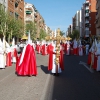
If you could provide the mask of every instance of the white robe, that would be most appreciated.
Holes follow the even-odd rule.
[[[98,58],[97,59],[97,67],[96,71],[100,71],[100,43],[98,43],[97,46],[97,51],[95,52],[95,56],[96,54]]]
[[[89,51],[89,45],[88,44],[84,47],[86,47],[86,55],[88,55]]]
[[[66,55],[70,55],[70,42],[68,40],[67,45],[66,51],[67,49]]]
[[[83,56],[83,49],[81,43],[78,48],[79,48],[79,56]]]
[[[5,62],[4,51],[1,46],[0,49],[0,68],[5,68]]]
[[[52,73],[56,73],[56,63],[55,60],[56,56],[57,55],[53,54],[53,67],[51,71]],[[62,72],[59,64],[58,65],[58,71],[57,72],[60,73]],[[56,45],[54,43],[53,45],[54,47],[53,52],[56,52],[56,48],[55,50]]]

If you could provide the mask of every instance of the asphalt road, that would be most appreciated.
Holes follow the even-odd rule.
[[[47,100],[100,100],[100,72],[98,72],[92,69],[86,64],[87,60],[87,56],[68,56],[64,55],[64,64],[65,70],[61,73],[59,77],[52,76],[51,79],[52,83],[50,83],[50,85],[48,89],[49,90],[50,90],[47,95],[48,95],[48,97],[44,99]]]
[[[15,73],[15,67],[14,63],[12,67],[7,67],[6,69],[2,70],[0,70],[0,100],[100,100],[100,72],[95,71],[91,69],[85,64],[87,61],[87,56],[68,56],[64,55],[64,66],[65,70],[61,73],[59,77],[55,76],[54,76],[47,70],[48,60],[48,54],[47,56],[43,56],[39,54],[36,54],[37,64],[38,71],[38,75],[36,77],[34,76],[30,77],[26,76],[22,77],[23,76],[17,76]]]

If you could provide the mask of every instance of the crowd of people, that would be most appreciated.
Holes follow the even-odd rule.
[[[11,47],[3,38],[3,42],[0,38],[0,56],[1,58],[0,63],[0,67],[1,69],[5,69],[7,67],[12,66],[13,63],[17,64],[16,65],[15,71],[17,75],[22,76],[35,76],[39,73],[37,71],[36,54],[37,51],[37,54],[40,54],[44,56],[47,55],[49,55],[48,60],[48,71],[52,71],[50,72],[54,74],[54,75],[59,76],[59,75],[64,69],[64,64],[63,55],[65,54],[67,56],[71,55],[80,56],[87,55],[88,57],[88,59],[87,64],[98,71],[100,71],[99,63],[100,57],[100,40],[98,43],[95,38],[95,40],[90,48],[90,45],[88,43],[84,45],[83,45],[81,40],[78,40],[74,39],[73,41],[68,39],[64,42],[62,42],[58,45],[60,45],[60,49],[59,54],[60,54],[58,60],[59,58],[59,63],[57,64],[55,60],[56,58],[57,49],[56,45],[56,41],[44,41],[46,40],[33,42],[32,41],[30,37],[30,35],[29,33],[28,40],[24,43],[20,42],[22,43],[16,45],[14,39],[13,39]]]

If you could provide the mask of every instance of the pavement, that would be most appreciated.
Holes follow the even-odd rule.
[[[61,76],[54,76],[47,70],[48,62],[48,54],[47,56],[43,56],[39,54],[36,54],[37,66],[38,74],[35,78],[35,76],[30,77],[26,76],[22,77],[23,76],[17,76],[15,73],[15,64],[12,64],[14,65],[10,67],[6,67],[4,70],[0,69],[0,100],[100,100],[100,72],[98,72],[92,69],[86,64],[87,60],[87,56],[78,56],[72,55],[70,56],[64,55],[64,71],[59,75]]]
[[[41,100],[41,98],[45,97],[43,96],[46,89],[48,78],[49,74],[50,75],[47,69],[48,61],[48,54],[47,56],[43,56],[39,54],[36,54],[37,64],[38,75],[36,77],[34,76],[30,77],[26,76],[22,77],[23,76],[17,76],[15,73],[15,64],[12,65],[14,66],[9,67],[4,68],[6,69],[0,69],[0,100]]]

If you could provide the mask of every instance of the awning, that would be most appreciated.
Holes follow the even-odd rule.
[[[26,14],[31,14],[33,12],[31,11],[26,11]]]

